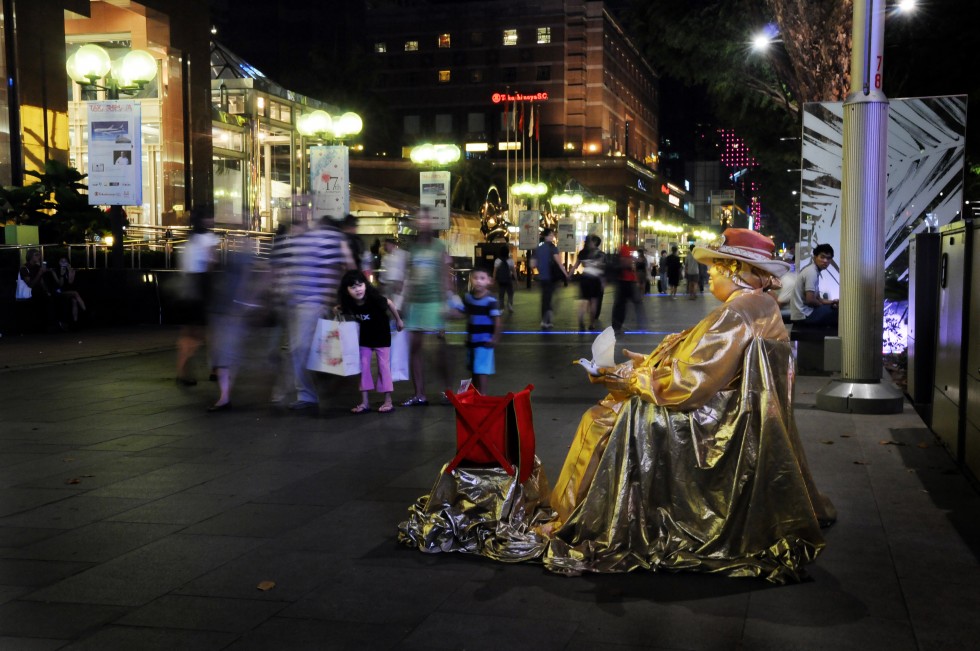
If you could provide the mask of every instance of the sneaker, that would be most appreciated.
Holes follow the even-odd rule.
[[[553,324],[549,322],[546,322],[542,321],[540,325],[543,329],[549,329],[553,328]]]
[[[416,396],[414,396],[401,403],[402,407],[421,406],[426,406],[429,404],[427,398]]]

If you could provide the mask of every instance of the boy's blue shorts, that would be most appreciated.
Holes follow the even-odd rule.
[[[475,375],[491,375],[495,373],[494,352],[494,348],[480,347],[468,348],[468,369]]]

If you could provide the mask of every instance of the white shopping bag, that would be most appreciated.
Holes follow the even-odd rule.
[[[315,332],[306,367],[310,370],[343,376],[360,374],[359,325],[356,321],[339,321],[320,318]]]
[[[406,329],[401,331],[393,331],[391,335],[390,364],[392,381],[406,381],[410,379],[409,368],[409,333]]]

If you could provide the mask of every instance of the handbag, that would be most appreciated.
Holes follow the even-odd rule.
[[[341,321],[321,318],[318,321],[306,366],[309,370],[344,376],[354,375],[361,373],[359,342],[359,324],[355,321]]]
[[[409,370],[409,333],[406,329],[401,331],[392,331],[391,336],[390,358],[391,376],[392,381],[406,381],[410,379]]]
[[[32,298],[32,291],[30,287],[18,273],[17,279],[15,300],[28,300]]]

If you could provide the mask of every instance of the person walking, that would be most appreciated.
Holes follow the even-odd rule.
[[[626,317],[627,303],[633,303],[637,319],[637,324],[640,329],[645,329],[646,325],[645,311],[643,305],[643,296],[637,290],[637,283],[636,260],[634,256],[635,249],[628,242],[635,236],[635,232],[630,229],[624,242],[619,251],[619,268],[611,324],[616,332],[622,332]]]
[[[682,271],[682,264],[678,254],[678,246],[672,246],[670,254],[666,257],[665,262],[668,288],[668,292],[671,297],[675,299]]]
[[[532,268],[536,268],[538,272],[537,280],[541,288],[541,328],[548,329],[553,328],[552,300],[556,282],[561,279],[567,282],[568,275],[561,263],[559,251],[555,243],[555,234],[552,228],[545,228],[541,235],[542,239],[534,253],[531,262]]]
[[[581,266],[582,271],[579,281],[579,295],[580,299],[578,320],[580,331],[591,330],[600,327],[597,318],[597,312],[599,300],[602,294],[605,256],[599,249],[602,240],[597,236],[591,235],[586,238],[582,249],[578,254],[573,272]]]
[[[424,345],[426,333],[434,333],[437,341],[437,350],[433,357],[445,389],[449,389],[450,368],[449,351],[445,339],[445,321],[447,310],[447,294],[452,294],[452,261],[447,252],[445,244],[435,236],[432,219],[428,209],[423,207],[415,220],[417,236],[410,253],[404,301],[406,306],[405,327],[409,332],[409,365],[415,394],[400,404],[404,407],[429,405],[425,390],[424,368],[425,364]]]
[[[385,395],[383,403],[378,410],[379,414],[393,412],[392,396],[393,386],[390,361],[391,337],[389,313],[393,318],[397,332],[402,331],[404,324],[393,302],[385,298],[376,287],[370,284],[363,271],[352,270],[345,273],[341,280],[336,311],[359,322],[359,344],[361,371],[360,382],[361,401],[350,411],[354,414],[370,413],[369,392],[375,390]],[[377,359],[377,382],[372,373],[372,356]]]
[[[212,289],[212,271],[217,259],[217,247],[220,239],[210,230],[213,225],[213,214],[206,208],[199,206],[193,209],[190,218],[191,232],[179,257],[179,262],[182,273],[181,299],[184,313],[184,323],[177,338],[176,383],[180,386],[193,386],[198,383],[188,370],[190,361],[205,341],[208,308],[210,304]]]
[[[688,253],[684,261],[684,268],[687,285],[687,292],[689,300],[695,300],[698,296],[700,284],[700,265],[693,255],[695,244],[690,244]]]
[[[514,262],[510,255],[509,245],[501,249],[499,254],[493,265],[493,278],[497,285],[498,289],[498,303],[501,309],[509,312],[513,312],[514,284],[516,277]]]
[[[287,406],[292,410],[301,411],[318,408],[319,401],[313,376],[307,368],[309,353],[319,319],[326,314],[330,314],[336,302],[340,279],[345,271],[357,268],[345,235],[329,216],[324,216],[317,227],[291,236],[283,242],[279,258],[285,269],[285,288],[289,342],[289,354],[292,366],[296,399]]]
[[[658,260],[659,284],[659,293],[667,295],[669,293],[668,270],[667,258],[668,254],[666,250],[661,250]]]

